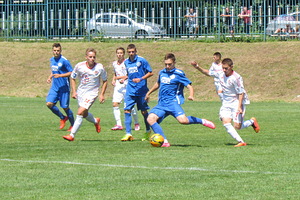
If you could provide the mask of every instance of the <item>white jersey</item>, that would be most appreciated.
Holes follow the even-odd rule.
[[[209,70],[209,75],[211,75],[213,73],[222,73],[223,71],[222,65],[221,63],[217,64],[218,63],[213,62]],[[216,82],[219,82],[219,79],[218,78],[214,78],[215,83]]]
[[[94,67],[91,70],[88,66],[87,62],[83,60],[83,62],[78,63],[75,67],[70,77],[74,79],[79,78],[80,82],[77,91],[77,93],[93,93],[98,94],[100,85],[100,80],[105,81],[107,80],[107,74],[102,64],[98,63],[96,63]]]
[[[113,66],[116,77],[123,76],[127,76],[127,72],[126,67],[123,61],[121,64],[118,64],[118,61],[114,61],[113,64]],[[126,87],[128,80],[127,78],[124,82],[125,83],[120,83],[119,81],[121,80],[119,79],[117,80],[116,81],[116,85],[123,84],[125,84]]]
[[[244,93],[243,105],[244,104],[250,104],[247,94],[244,88],[243,81],[242,77],[237,73],[234,70],[232,74],[233,75],[231,75],[227,77],[223,71],[223,73],[219,73],[213,72],[215,73],[210,74],[211,76],[219,79],[219,82],[222,88],[223,94],[223,105],[230,105],[234,106],[238,105],[239,99],[238,100],[238,95]]]

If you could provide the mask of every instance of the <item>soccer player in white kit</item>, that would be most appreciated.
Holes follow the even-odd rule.
[[[220,52],[215,52],[213,55],[214,62],[212,64],[209,70],[211,74],[212,73],[221,73],[223,72],[222,68],[221,57],[222,57]],[[222,88],[219,82],[219,79],[218,78],[214,78],[214,83],[216,90],[217,93],[221,101],[223,100],[223,97]]]
[[[123,128],[121,118],[121,114],[119,106],[120,104],[124,98],[126,91],[126,87],[128,82],[128,78],[125,63],[124,65],[125,57],[125,49],[122,47],[120,47],[116,49],[117,60],[113,62],[114,74],[112,81],[112,85],[114,86],[113,101],[112,99],[113,105],[113,111],[114,117],[116,121],[116,125],[115,126],[110,129],[112,130],[123,130]],[[132,111],[132,115],[134,119],[135,123],[135,129],[136,131],[140,130],[140,126],[138,120],[138,115],[135,108],[133,108]]]
[[[200,67],[195,61],[191,63],[194,67],[200,71],[205,74],[219,79],[219,82],[222,87],[223,95],[223,99],[219,114],[224,126],[226,130],[238,143],[235,147],[239,147],[247,145],[237,132],[236,129],[242,129],[247,127],[252,126],[255,132],[258,133],[260,129],[259,125],[255,117],[254,117],[244,122],[244,117],[246,109],[246,104],[250,104],[247,94],[244,88],[243,81],[242,77],[237,73],[233,69],[233,61],[229,58],[225,58],[222,62],[223,73],[209,72],[209,73],[204,69]],[[233,121],[234,122],[234,126],[230,123]]]
[[[81,125],[84,117],[88,121],[94,124],[97,132],[100,133],[101,129],[100,122],[100,118],[96,118],[88,111],[98,96],[98,94],[100,103],[104,103],[105,99],[104,96],[107,86],[107,74],[102,64],[95,62],[96,58],[96,50],[92,48],[88,48],[86,51],[86,61],[81,62],[76,65],[71,75],[71,81],[72,97],[78,100],[79,107],[77,113],[76,119],[74,124],[69,135],[63,136],[63,138],[69,141],[73,141],[75,136]],[[76,92],[76,78],[78,78],[80,82]],[[99,96],[100,84],[102,78],[102,85],[100,94]]]

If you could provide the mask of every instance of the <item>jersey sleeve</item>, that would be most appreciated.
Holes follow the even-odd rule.
[[[72,72],[70,76],[71,78],[76,79],[78,75],[78,64],[77,64]]]
[[[65,60],[64,63],[65,67],[68,72],[72,72],[73,70],[71,63],[67,60]]]
[[[239,94],[245,93],[244,84],[243,86],[243,81],[242,77],[238,77],[235,82],[235,86],[234,84],[235,88],[236,91],[238,95]]]
[[[180,83],[181,83],[185,86],[189,86],[188,85],[193,83],[187,78],[185,74],[182,70],[176,69],[176,73],[179,78],[180,79],[178,79]]]
[[[104,67],[103,66],[102,64],[102,70],[101,77],[102,81],[107,81],[107,73]]]
[[[145,74],[149,72],[152,72],[152,69],[149,63],[146,59],[143,59],[143,62]]]

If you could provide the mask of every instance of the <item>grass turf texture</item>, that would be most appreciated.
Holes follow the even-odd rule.
[[[168,148],[154,148],[147,142],[140,141],[145,130],[143,123],[140,131],[132,131],[136,140],[129,142],[120,142],[125,131],[111,131],[110,129],[114,124],[111,105],[109,100],[104,104],[95,103],[91,110],[95,117],[101,116],[102,133],[97,134],[93,125],[85,120],[73,143],[65,140],[60,137],[68,133],[64,130],[58,130],[59,120],[46,108],[44,98],[14,98],[0,97],[1,123],[0,189],[1,199],[295,199],[299,198],[299,183],[300,177],[299,160],[299,107],[299,103],[267,102],[254,102],[247,107],[246,120],[255,115],[261,126],[261,133],[255,133],[251,127],[238,132],[249,145],[245,147],[234,148],[235,141],[228,135],[218,119],[219,102],[186,102],[183,106],[187,114],[206,118],[215,122],[217,127],[214,131],[200,125],[180,125],[171,116],[161,124],[172,146]],[[76,114],[76,102],[72,99],[71,106]],[[149,104],[153,107],[156,102],[153,101]]]

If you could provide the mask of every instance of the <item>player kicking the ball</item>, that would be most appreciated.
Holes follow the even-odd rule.
[[[252,117],[252,118],[244,122],[244,117],[246,109],[246,104],[250,104],[247,94],[244,88],[243,81],[242,77],[237,73],[233,69],[233,61],[229,58],[224,58],[222,62],[223,73],[219,73],[211,71],[210,72],[200,67],[194,60],[191,64],[198,70],[205,74],[215,78],[219,78],[219,82],[222,87],[223,95],[223,99],[219,114],[224,126],[227,131],[238,143],[235,147],[245,146],[247,145],[237,132],[236,129],[242,129],[251,126],[257,134],[260,130],[260,128],[256,118]],[[234,125],[233,127],[231,123],[233,119]]]
[[[165,68],[159,72],[159,76],[157,81],[154,85],[148,92],[145,97],[148,102],[151,93],[159,89],[158,104],[151,110],[147,119],[148,122],[154,132],[163,136],[165,141],[161,147],[169,147],[170,145],[159,123],[161,123],[163,119],[169,115],[172,115],[181,124],[201,124],[212,129],[216,129],[214,123],[208,120],[195,117],[191,116],[186,116],[184,111],[181,106],[184,102],[183,90],[186,86],[189,90],[190,94],[188,99],[192,101],[194,100],[194,91],[190,81],[182,70],[175,68],[175,61],[176,59],[174,54],[170,53],[165,55],[164,62]]]
[[[102,64],[95,62],[96,58],[96,50],[92,48],[88,48],[86,51],[86,61],[81,62],[76,65],[71,75],[72,98],[77,98],[79,107],[78,109],[76,119],[74,124],[69,135],[63,136],[63,138],[69,141],[73,141],[75,136],[81,125],[84,117],[88,121],[94,124],[97,132],[100,133],[101,129],[100,122],[100,118],[96,118],[88,111],[98,96],[100,85],[100,81],[102,78],[102,86],[99,98],[100,103],[104,103],[105,99],[104,96],[107,86],[107,74]],[[79,78],[80,83],[76,92],[76,78]]]

